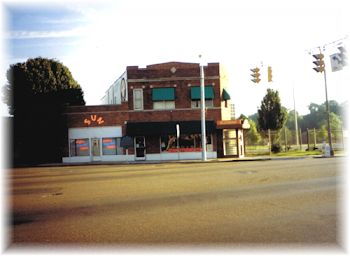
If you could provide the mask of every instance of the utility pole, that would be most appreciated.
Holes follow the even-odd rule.
[[[202,161],[206,161],[207,156],[206,155],[206,138],[205,119],[205,96],[204,77],[204,73],[202,61],[200,61],[200,79],[201,97],[201,127],[202,145]],[[199,59],[200,58],[203,56],[199,55]]]
[[[324,56],[322,53],[321,47],[318,47],[320,52],[320,54],[316,54],[312,56],[318,61],[314,61],[313,63],[318,67],[316,67],[313,69],[317,72],[324,72],[325,89],[326,101],[326,111],[327,115],[328,133],[328,138],[330,151],[330,155],[333,156],[334,156],[334,152],[332,146],[331,136],[330,123],[330,116],[328,98],[327,87],[326,72],[325,63],[323,60]]]
[[[294,85],[294,79],[292,80],[293,84],[293,93],[294,109],[295,125],[295,134],[296,146],[298,146],[298,130],[297,117],[295,103]]]
[[[334,156],[334,152],[332,146],[331,136],[330,121],[330,115],[328,99],[326,76],[326,70],[325,68],[324,73],[325,86],[326,102],[326,108],[327,116],[328,132],[328,136],[330,151],[330,155],[333,156]],[[321,48],[320,51],[321,53]]]

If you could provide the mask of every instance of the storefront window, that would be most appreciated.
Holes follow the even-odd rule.
[[[88,156],[90,155],[89,146],[89,139],[78,139],[74,140],[70,140],[70,144],[71,156]]]
[[[122,149],[120,146],[120,138],[103,138],[102,141],[102,149],[103,155],[121,155],[122,153]]]
[[[224,151],[224,155],[237,155],[237,146],[236,133],[236,129],[224,129],[223,132],[223,137]]]
[[[188,135],[180,135],[179,142],[179,152],[198,152],[202,151],[201,135],[199,134],[192,134]],[[168,135],[166,136],[161,136],[161,152],[163,153],[167,152],[172,153],[177,153],[177,137],[172,135]],[[211,135],[207,135],[207,149],[209,144],[211,145]],[[211,149],[212,151],[212,147],[208,147]]]

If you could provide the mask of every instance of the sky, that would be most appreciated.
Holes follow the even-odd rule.
[[[349,99],[346,86],[350,84],[349,67],[345,67],[342,71],[332,72],[329,61],[329,55],[338,52],[339,43],[346,45],[349,39],[345,39],[349,33],[349,2],[344,0],[318,1],[290,1],[270,0],[235,1],[213,0],[141,1],[131,0],[109,1],[1,1],[2,15],[2,46],[1,85],[7,82],[6,73],[10,65],[25,61],[30,58],[40,57],[58,60],[68,67],[74,78],[82,87],[87,105],[98,105],[106,90],[121,76],[128,66],[136,66],[143,67],[147,65],[174,61],[199,63],[201,54],[203,63],[219,62],[227,67],[228,71],[231,101],[236,106],[236,119],[241,113],[247,116],[256,113],[268,87],[278,91],[281,99],[282,106],[294,111],[293,88],[296,109],[300,116],[309,113],[307,106],[311,103],[322,104],[326,100],[324,74],[315,72],[312,55],[324,51],[325,58],[328,100],[336,100],[339,104]],[[258,84],[252,82],[251,70],[256,67],[260,68],[262,81]],[[272,66],[273,82],[267,82],[267,66]],[[7,115],[6,107],[3,103],[2,116]]]

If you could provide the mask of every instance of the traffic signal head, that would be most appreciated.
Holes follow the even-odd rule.
[[[341,63],[343,66],[347,66],[347,60],[346,62],[347,58],[347,52],[345,48],[343,47],[338,47],[338,48],[340,51],[341,52],[337,55],[339,55],[341,59]]]
[[[254,68],[256,69],[249,69],[254,73],[250,75],[255,78],[253,79],[250,80],[254,82],[254,83],[258,83],[262,80],[260,79],[259,78],[260,74],[258,72],[261,70],[258,68]]]
[[[272,68],[270,67],[268,67],[268,82],[273,82],[272,79]]]
[[[312,62],[318,67],[314,68],[313,69],[317,72],[323,72],[325,70],[324,65],[324,61],[322,60],[324,57],[324,55],[322,54],[317,54],[313,55],[313,56],[317,61]]]

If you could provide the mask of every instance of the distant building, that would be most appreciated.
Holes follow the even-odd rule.
[[[62,162],[118,161],[202,159],[201,124],[200,95],[200,68],[198,63],[169,62],[160,64],[149,65],[145,68],[140,68],[136,66],[128,66],[126,70],[105,93],[100,106],[65,106],[63,118],[66,125],[66,145],[63,149]],[[204,68],[206,119],[206,143],[207,159],[222,157],[244,157],[244,136],[243,129],[249,129],[248,121],[238,120],[231,120],[232,114],[228,84],[227,70],[221,63],[209,63]],[[177,125],[179,125],[179,137],[177,137]]]
[[[235,118],[235,104],[230,103],[232,104],[230,104],[231,108],[231,120],[234,120]]]

